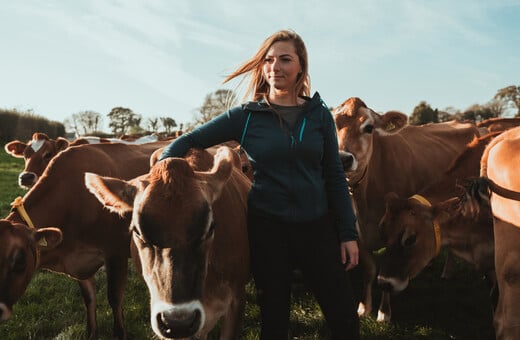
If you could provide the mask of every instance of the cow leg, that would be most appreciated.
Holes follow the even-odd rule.
[[[373,256],[360,242],[359,253],[359,258],[363,273],[363,286],[361,299],[363,300],[359,304],[357,312],[359,316],[367,316],[371,314],[372,308],[372,288],[376,275],[376,265]]]
[[[239,339],[244,312],[246,301],[246,297],[245,286],[239,290],[236,297],[232,301],[227,312],[223,318],[221,326],[220,340],[232,340]]]
[[[78,281],[82,297],[86,308],[87,320],[87,332],[88,338],[93,339],[97,339],[97,332],[96,309],[96,298],[95,277],[93,276],[88,279]]]
[[[499,295],[497,308],[494,317],[494,323],[497,339],[520,339],[520,313],[518,307],[520,303],[520,266],[518,259],[520,256],[520,229],[507,223],[495,219],[494,227],[495,243],[495,268],[497,276]]]
[[[391,310],[390,297],[390,293],[387,291],[382,291],[381,296],[381,302],[378,310],[377,321],[382,322],[387,322],[391,320]]]
[[[128,266],[128,258],[112,257],[107,259],[105,263],[107,278],[107,298],[112,310],[114,319],[113,332],[114,337],[118,339],[127,339],[124,325],[122,307],[125,286],[127,282]]]

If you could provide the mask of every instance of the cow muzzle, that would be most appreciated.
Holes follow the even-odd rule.
[[[383,275],[378,275],[377,280],[378,281],[378,285],[381,289],[390,293],[397,293],[403,291],[408,285],[409,280],[400,280],[395,278],[382,276]]]
[[[12,311],[8,306],[3,303],[0,303],[0,322],[6,321],[10,319],[12,315]]]
[[[35,173],[31,172],[22,172],[19,176],[18,180],[19,184],[20,187],[29,189],[30,188],[37,182],[38,177]]]
[[[357,170],[357,169],[359,165],[358,161],[356,158],[352,153],[341,150],[339,152],[339,157],[345,172],[349,172]]]
[[[186,303],[173,305],[169,304],[161,304],[161,306],[154,306],[152,314],[152,327],[157,335],[164,338],[187,338],[196,335],[200,330],[204,324],[205,315],[203,307],[199,301],[193,301]]]

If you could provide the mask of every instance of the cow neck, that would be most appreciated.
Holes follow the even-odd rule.
[[[435,257],[439,254],[441,245],[441,238],[440,227],[439,223],[436,218],[433,221],[433,226],[435,242]],[[428,207],[429,207],[433,206],[431,204],[425,197],[418,194],[413,195],[409,198],[417,200],[419,203]]]
[[[11,203],[12,209],[17,211],[20,216],[21,220],[26,224],[32,229],[36,229],[25,208],[23,204],[23,199],[19,196]],[[35,268],[38,268],[40,261],[40,246],[46,246],[47,244],[46,240],[47,239],[43,238],[38,241],[38,243],[35,248]]]

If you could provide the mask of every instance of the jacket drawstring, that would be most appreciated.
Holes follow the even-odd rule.
[[[302,142],[303,133],[305,128],[306,122],[306,117],[304,117],[301,128],[300,129],[299,138],[299,142]]]

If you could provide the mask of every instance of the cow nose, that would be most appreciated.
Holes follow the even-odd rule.
[[[354,157],[351,153],[345,152],[340,152],[340,158],[344,171],[351,171],[353,167],[354,161]]]
[[[158,327],[161,333],[160,335],[166,338],[186,338],[194,336],[198,331],[200,327],[202,318],[202,314],[201,310],[197,308],[193,309],[187,309],[184,308],[180,309],[176,309],[159,312],[156,316]]]
[[[29,187],[33,186],[36,182],[37,177],[35,173],[29,172],[24,172],[19,175],[19,185],[25,187]]]

